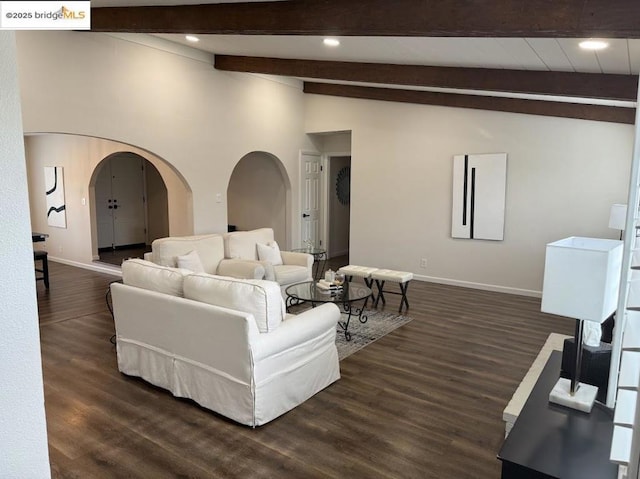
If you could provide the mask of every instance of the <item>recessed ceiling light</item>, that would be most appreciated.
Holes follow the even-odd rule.
[[[186,34],[185,39],[190,42],[194,42],[194,43],[199,41],[199,38],[193,35],[187,35]]]
[[[579,46],[584,49],[591,50],[600,50],[606,48],[608,45],[608,43],[602,40],[598,40],[591,39],[587,40],[586,40],[579,43]]]
[[[332,38],[325,38],[323,41],[324,45],[332,47],[336,47],[340,45],[340,41],[338,39]]]

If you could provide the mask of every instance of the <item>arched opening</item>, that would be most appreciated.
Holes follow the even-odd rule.
[[[169,236],[168,195],[166,186],[156,167],[142,156],[132,152],[117,152],[103,159],[95,169],[94,178],[95,199],[94,203],[99,261],[118,265],[125,257],[142,257],[145,252],[150,250],[150,244],[155,238]]]
[[[114,155],[127,154],[134,158],[143,158],[146,169],[145,179],[147,190],[146,212],[148,221],[146,243],[166,234],[168,217],[168,236],[181,236],[194,234],[192,191],[186,179],[173,164],[149,151],[136,146],[107,139],[78,135],[54,133],[40,133],[25,135],[25,147],[32,227],[34,231],[43,232],[49,235],[44,245],[53,259],[98,270],[112,270],[111,265],[99,263],[96,197],[96,183],[98,175],[104,166],[104,160]],[[67,219],[65,228],[50,227],[47,223],[47,209],[42,193],[45,189],[44,167],[55,166],[64,168],[64,182]],[[158,220],[158,214],[154,209],[158,204],[165,213],[159,213],[162,220]]]
[[[283,164],[276,156],[266,152],[254,151],[242,157],[236,165],[231,175],[227,191],[227,213],[229,229],[248,230],[264,227],[273,228],[276,241],[283,247],[290,247],[290,239],[289,222],[291,207],[291,184]]]

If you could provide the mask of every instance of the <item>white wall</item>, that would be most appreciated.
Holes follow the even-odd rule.
[[[172,164],[185,177],[193,192],[194,233],[225,231],[227,222],[226,188],[235,164],[250,151],[266,151],[281,160],[291,182],[292,210],[288,213],[289,245],[299,244],[299,151],[313,149],[313,143],[302,133],[352,132],[351,262],[413,271],[423,278],[530,293],[541,290],[545,243],[571,235],[617,237],[606,225],[611,203],[625,202],[633,132],[632,126],[527,115],[304,95],[298,87],[254,75],[215,71],[209,58],[172,53],[107,35],[82,32],[20,32],[17,37],[25,132],[67,132],[112,139],[149,151]],[[453,154],[504,152],[508,154],[507,202],[505,240],[501,242],[450,239],[451,173]],[[428,268],[419,269],[420,258],[427,258]],[[221,194],[223,202],[215,203],[216,194]]]
[[[517,114],[307,95],[306,130],[311,133],[352,130],[350,263],[412,271],[426,279],[529,294],[541,291],[545,244],[571,235],[616,238],[620,233],[607,228],[610,204],[626,202],[634,128],[628,125]],[[505,241],[454,240],[450,237],[451,223],[452,158],[455,154],[504,152],[508,153]],[[427,269],[419,268],[421,258],[427,258]]]
[[[117,142],[82,136],[58,134],[25,136],[32,227],[34,231],[44,232],[50,235],[43,247],[47,249],[52,258],[65,260],[71,263],[89,264],[98,253],[97,234],[95,227],[94,189],[90,187],[92,178],[98,164],[108,156],[115,153],[126,151],[136,153],[151,162],[157,168],[167,187],[169,206],[169,231],[175,235],[187,235],[193,232],[192,198],[191,193],[181,177],[174,172],[172,168],[156,156],[146,151]],[[44,166],[63,166],[67,220],[67,228],[48,227],[46,215],[47,211],[44,192]]]
[[[158,170],[151,164],[147,163],[145,170],[145,178],[147,197],[148,232],[147,237],[148,244],[151,244],[155,239],[169,236],[169,215],[168,211],[169,205],[167,188]]]
[[[226,190],[231,173],[237,162],[248,153],[254,151],[269,152],[281,160],[291,179],[297,177],[299,150],[311,146],[303,131],[304,107],[300,83],[294,86],[255,75],[216,71],[209,55],[182,54],[172,53],[105,34],[81,32],[19,32],[18,49],[25,131],[72,133],[116,140],[149,151],[173,165],[184,177],[192,189],[194,233],[226,231],[227,219]],[[299,240],[298,209],[296,204],[291,225],[294,242]],[[162,45],[161,39],[144,36],[145,41]],[[223,202],[216,203],[216,194],[222,194]],[[298,198],[297,188],[291,197]]]
[[[0,176],[0,199],[3,206],[2,223],[0,230],[0,262],[5,272],[0,278],[0,388],[0,476],[10,478],[40,479],[50,477],[45,417],[44,400],[32,245],[30,239],[29,211],[22,126],[18,87],[14,32],[0,32],[0,132],[0,158],[4,173]]]
[[[229,223],[234,225],[240,230],[250,230],[265,227],[271,227],[274,231],[274,238],[282,249],[287,249],[286,215],[287,185],[277,164],[278,160],[262,152],[252,152],[243,158],[236,166],[230,179],[227,192],[228,214]]]

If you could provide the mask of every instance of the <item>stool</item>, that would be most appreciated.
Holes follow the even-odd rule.
[[[381,299],[384,306],[386,303],[383,293],[398,294],[402,296],[400,303],[399,312],[402,312],[403,304],[408,310],[409,304],[406,296],[409,282],[413,279],[413,273],[409,272],[397,271],[385,269],[378,269],[371,273],[372,280],[375,280],[378,291],[378,294],[374,303],[374,307],[378,307],[378,303]],[[386,281],[398,283],[400,288],[400,292],[384,291],[384,285]]]
[[[377,270],[377,268],[368,267],[353,265],[349,265],[340,268],[338,272],[344,275],[346,280],[349,282],[354,278],[352,277],[358,277],[363,279],[367,287],[371,288],[373,294],[373,280],[371,276],[373,272]],[[369,299],[368,297],[365,301],[364,308],[367,304]]]
[[[42,250],[35,250],[34,253],[34,261],[41,261],[41,269],[36,267],[35,271],[43,274],[40,277],[36,275],[36,281],[40,281],[40,280],[44,281],[46,289],[49,289],[49,284],[48,261],[47,252]]]

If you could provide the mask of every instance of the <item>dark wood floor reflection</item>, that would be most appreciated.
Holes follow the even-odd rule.
[[[114,332],[113,322],[105,305],[105,293],[110,282],[118,278],[51,262],[51,288],[47,293],[42,284],[37,284],[50,458],[53,478],[452,478],[498,478],[501,468],[496,456],[504,435],[502,411],[550,332],[572,333],[572,322],[541,314],[539,299],[412,281],[409,290],[409,313],[414,320],[341,362],[341,379],[300,406],[265,426],[252,429],[229,421],[186,400],[174,398],[170,393],[118,372],[114,347],[109,340]],[[396,311],[399,297],[389,296],[386,308]]]

